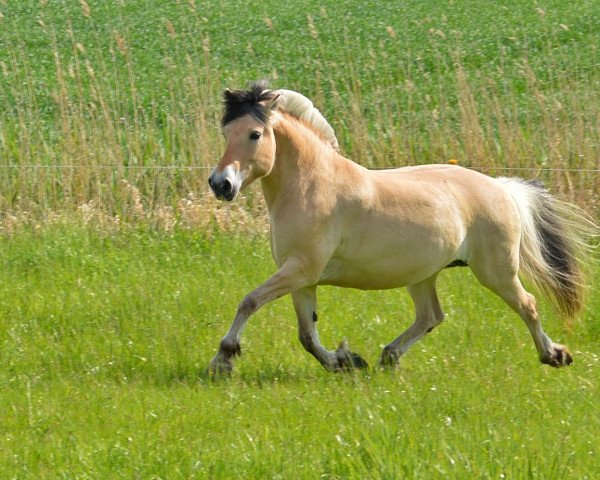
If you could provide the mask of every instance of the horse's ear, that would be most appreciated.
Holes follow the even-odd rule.
[[[281,95],[280,93],[277,93],[274,97],[270,99],[265,102],[265,107],[271,110],[272,110],[276,109]]]
[[[227,87],[224,91],[223,96],[226,99],[231,99],[233,96],[233,92],[228,88]]]

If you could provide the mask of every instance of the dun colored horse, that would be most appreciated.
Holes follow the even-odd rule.
[[[232,201],[240,190],[260,178],[269,213],[271,250],[279,271],[241,300],[234,320],[209,368],[212,372],[230,372],[233,358],[241,353],[240,336],[250,316],[264,304],[291,293],[298,321],[300,343],[329,371],[368,366],[360,356],[350,351],[345,341],[336,351],[327,350],[319,341],[316,328],[317,285],[331,285],[361,289],[388,289],[406,286],[415,306],[416,318],[411,326],[383,349],[380,364],[393,366],[410,347],[445,319],[434,286],[439,272],[447,267],[469,266],[481,284],[493,291],[521,316],[531,333],[541,362],[558,368],[573,363],[567,347],[553,342],[542,329],[534,297],[524,289],[518,275],[526,277],[553,300],[562,316],[572,318],[582,307],[583,277],[579,266],[586,249],[580,235],[590,223],[576,207],[555,199],[540,183],[511,178],[494,178],[454,165],[432,165],[384,170],[369,170],[341,156],[333,130],[308,98],[288,90],[270,90],[261,82],[252,84],[248,91],[224,91],[225,110],[222,122],[227,145],[223,157],[210,175],[209,184],[217,198]]]

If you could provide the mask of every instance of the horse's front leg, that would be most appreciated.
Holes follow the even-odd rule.
[[[232,370],[232,358],[241,353],[240,336],[250,316],[265,304],[305,286],[316,283],[315,274],[310,275],[301,262],[294,260],[288,260],[277,272],[264,283],[246,296],[239,305],[233,322],[225,336],[221,339],[219,350],[208,366],[211,373],[226,373]]]
[[[324,368],[330,371],[346,370],[356,368],[365,368],[368,366],[367,362],[358,355],[349,351],[347,344],[344,341],[336,351],[329,351],[320,343],[316,327],[317,320],[316,305],[316,286],[314,285],[297,290],[292,293],[293,304],[298,318],[299,339],[305,350],[311,354],[322,364]]]

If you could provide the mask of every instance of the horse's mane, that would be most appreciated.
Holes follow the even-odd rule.
[[[307,97],[297,92],[289,90],[281,89],[274,92],[280,95],[277,101],[278,109],[294,117],[307,123],[320,133],[334,149],[338,149],[339,145],[333,129],[321,113]]]
[[[271,111],[264,103],[274,100],[277,96],[276,92],[269,90],[265,81],[261,81],[252,83],[247,91],[243,90],[232,90],[226,89],[224,93],[224,104],[225,108],[222,120],[222,125],[224,126],[240,117],[250,114],[258,121],[264,124],[268,122]]]
[[[321,134],[324,138],[334,149],[338,149],[338,142],[334,130],[319,111],[308,98],[297,92],[283,89],[277,90],[269,90],[265,81],[251,83],[248,91],[240,90],[226,90],[224,95],[225,107],[222,124],[225,125],[242,116],[249,114],[262,123],[266,124],[270,120],[271,109],[264,104],[274,100],[276,109],[302,121],[309,125],[317,132]]]

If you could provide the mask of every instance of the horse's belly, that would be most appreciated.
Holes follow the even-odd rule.
[[[390,289],[415,284],[431,276],[442,268],[438,263],[406,261],[406,259],[385,257],[366,262],[355,262],[340,258],[334,258],[328,263],[321,276],[318,283],[322,285],[330,285],[368,290]]]
[[[349,229],[345,231],[339,244],[322,273],[319,283],[361,289],[385,289],[401,287],[418,283],[430,277],[445,267],[455,259],[464,259],[467,247],[465,230],[460,219],[451,218],[456,214],[441,207],[435,210],[436,215],[426,215],[422,211],[419,219],[422,223],[415,221],[399,221],[391,215],[370,215],[356,218]]]

